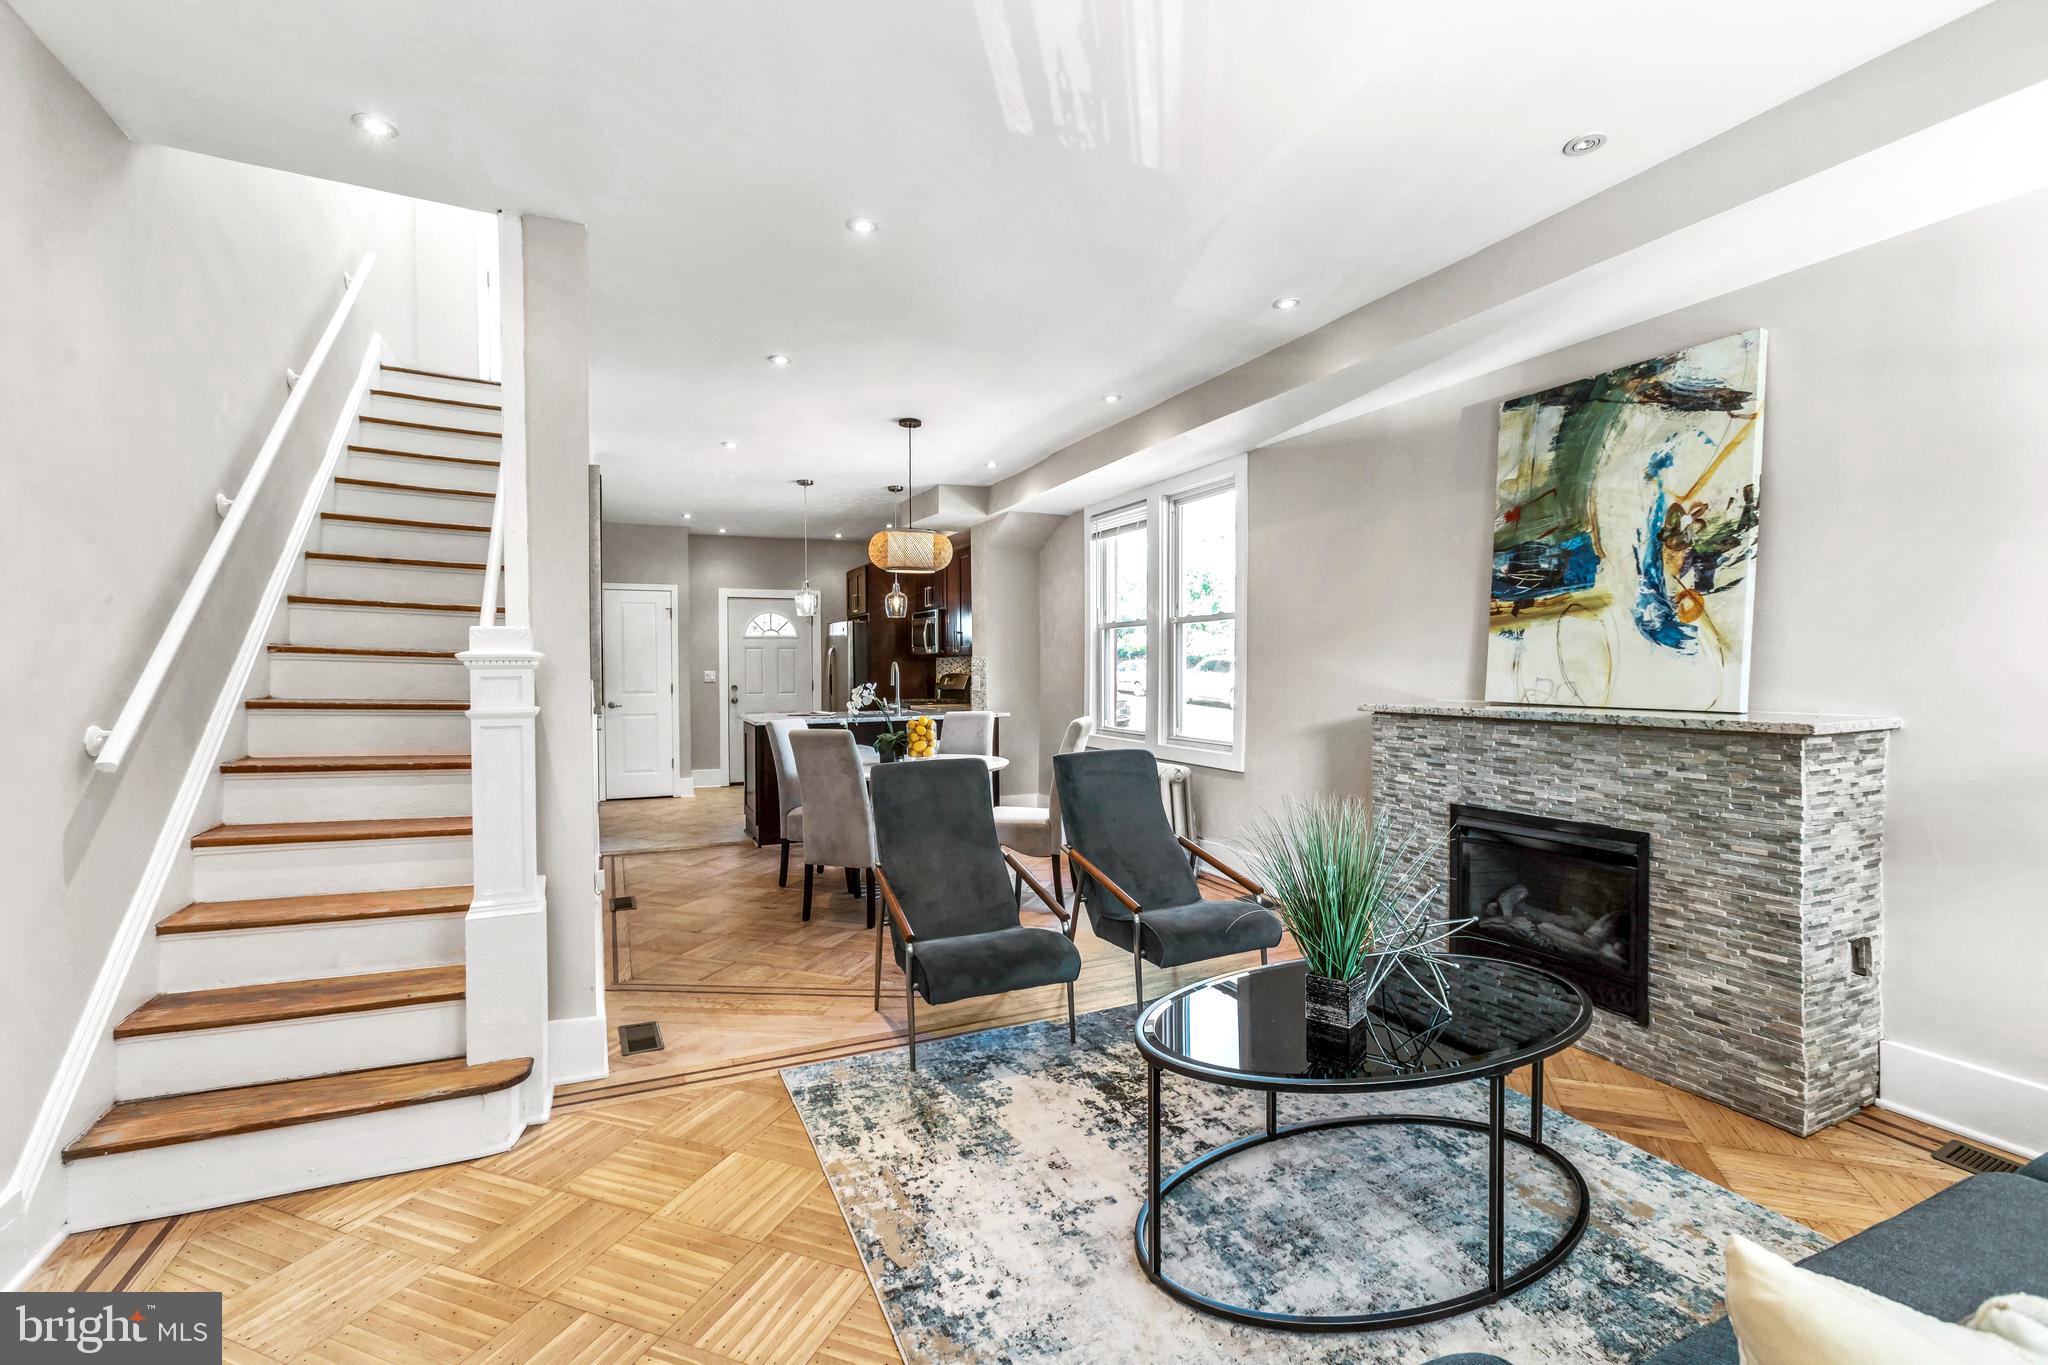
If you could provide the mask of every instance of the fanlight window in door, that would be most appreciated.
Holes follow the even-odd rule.
[[[751,639],[762,638],[793,638],[798,634],[792,622],[777,612],[765,612],[755,616],[747,622],[743,630],[743,638]]]

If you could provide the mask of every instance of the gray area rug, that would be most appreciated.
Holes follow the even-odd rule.
[[[1063,1020],[922,1043],[914,1077],[899,1050],[787,1069],[783,1073],[907,1361],[1229,1362],[1275,1360],[1412,1365],[1452,1351],[1488,1350],[1521,1365],[1636,1361],[1720,1312],[1721,1241],[1736,1232],[1795,1258],[1828,1245],[1821,1235],[1556,1111],[1546,1111],[1546,1139],[1579,1167],[1593,1195],[1592,1222],[1575,1252],[1547,1277],[1508,1300],[1445,1322],[1376,1333],[1304,1334],[1238,1326],[1174,1302],[1144,1279],[1131,1240],[1145,1175],[1144,1068],[1132,1038],[1133,1007],[1083,1016],[1079,1043],[1069,1049]],[[1206,1171],[1166,1200],[1165,1264],[1184,1284],[1219,1299],[1294,1312],[1364,1312],[1450,1296],[1484,1282],[1485,1156],[1483,1136],[1427,1127],[1377,1126],[1302,1136],[1246,1152]],[[1166,1170],[1263,1125],[1263,1097],[1167,1074]],[[1510,1143],[1508,1257],[1511,1270],[1533,1259],[1571,1217],[1572,1193],[1546,1162]],[[1380,1097],[1281,1097],[1281,1122],[1376,1110],[1484,1117],[1483,1083]],[[1526,1130],[1527,1101],[1511,1094],[1510,1125]]]

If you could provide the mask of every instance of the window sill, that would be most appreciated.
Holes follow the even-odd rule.
[[[1137,737],[1106,733],[1098,730],[1089,736],[1088,747],[1109,749],[1113,748],[1142,749],[1152,752],[1159,761],[1230,772],[1242,773],[1245,769],[1243,752],[1239,751],[1171,743],[1154,744]]]

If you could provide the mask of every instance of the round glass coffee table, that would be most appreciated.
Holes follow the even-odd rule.
[[[1206,1312],[1248,1324],[1304,1330],[1358,1330],[1410,1326],[1455,1315],[1498,1301],[1543,1277],[1570,1253],[1588,1224],[1587,1186],[1574,1165],[1542,1140],[1542,1059],[1570,1046],[1591,1023],[1591,1005],[1578,988],[1548,971],[1490,958],[1459,955],[1443,959],[1447,1010],[1398,969],[1373,995],[1366,1018],[1348,1033],[1308,1021],[1305,1006],[1306,966],[1298,960],[1231,974],[1177,990],[1141,1010],[1135,1038],[1148,1067],[1148,1196],[1134,1227],[1138,1258],[1150,1279],[1168,1294]],[[1379,1125],[1430,1126],[1483,1133],[1487,1141],[1488,1250],[1485,1285],[1435,1302],[1372,1312],[1296,1315],[1225,1303],[1175,1282],[1161,1263],[1160,1217],[1164,1195],[1210,1166],[1264,1144],[1335,1128]],[[1162,1073],[1168,1071],[1215,1084],[1266,1092],[1266,1129],[1205,1153],[1161,1180]],[[1510,1273],[1505,1263],[1505,1151],[1509,1141],[1528,1149],[1553,1165],[1576,1191],[1576,1212],[1560,1236],[1537,1258]],[[1354,1094],[1431,1088],[1476,1081],[1487,1084],[1489,1101],[1487,1120],[1409,1113],[1372,1113],[1280,1125],[1279,1093]],[[1529,1133],[1506,1127],[1505,1077],[1525,1065],[1533,1070]]]

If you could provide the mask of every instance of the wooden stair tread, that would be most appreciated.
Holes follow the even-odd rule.
[[[323,551],[307,551],[304,558],[325,562],[349,563],[401,567],[413,567],[478,572],[485,571],[485,563],[342,553]]]
[[[460,1057],[294,1080],[122,1102],[113,1106],[63,1153],[65,1161],[117,1154],[490,1093],[519,1084],[531,1073],[531,1059],[511,1059],[472,1066]]]
[[[482,604],[443,603],[382,599],[365,599],[296,594],[289,594],[287,600],[290,604],[402,610],[417,610],[479,614]]]
[[[379,369],[388,372],[410,374],[453,381],[486,385],[493,387],[501,387],[500,381],[479,378],[386,363],[380,363]]]
[[[464,699],[422,698],[291,698],[262,697],[246,699],[245,707],[252,710],[365,711],[465,711],[470,703]]]
[[[456,661],[457,652],[387,647],[361,647],[272,643],[267,646],[268,652],[275,654],[321,656],[329,655],[356,658],[385,658]]]
[[[486,403],[372,387],[368,393],[374,397],[434,403],[448,406],[496,412],[502,412],[502,404]]]
[[[322,520],[433,531],[469,533],[483,535],[489,535],[490,527],[466,523],[449,523],[348,513],[322,512]]]
[[[501,440],[501,433],[484,430],[372,416],[358,416],[359,423],[446,434],[452,434],[494,440]]]
[[[436,454],[357,444],[351,444],[346,448],[351,452],[400,458],[498,468],[500,461],[479,458]]]
[[[462,1000],[465,988],[465,967],[457,965],[160,994],[142,1004],[113,1029],[117,1039],[311,1018],[321,1016]]]
[[[431,485],[422,485],[349,476],[337,476],[333,482],[342,485],[424,495],[455,497],[483,500],[495,500],[495,493],[487,490],[477,490]]]
[[[154,927],[158,935],[298,926],[394,918],[427,914],[466,913],[474,893],[471,886],[454,886],[192,903],[171,914]]]
[[[467,816],[415,817],[362,820],[340,820],[216,825],[193,836],[190,844],[196,849],[415,838],[468,837],[471,833],[471,818]]]
[[[419,752],[398,754],[277,755],[247,756],[222,764],[221,771],[226,774],[302,774],[388,772],[466,771],[472,767],[470,754],[457,752]]]

